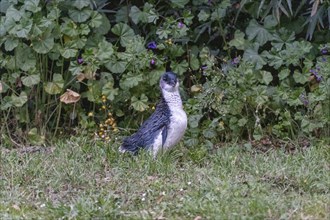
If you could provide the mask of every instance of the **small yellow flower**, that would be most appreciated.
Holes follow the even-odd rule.
[[[88,115],[88,117],[93,117],[94,115],[94,113],[93,112],[89,112]]]
[[[106,108],[105,104],[104,106],[103,104],[102,109],[105,110]]]
[[[106,98],[107,98],[104,94],[101,98],[106,100]]]
[[[104,127],[103,124],[100,124],[99,126],[100,128]]]
[[[108,135],[106,138],[105,136],[105,140],[108,140],[106,141],[110,140],[110,138]]]
[[[119,131],[117,127],[113,128],[114,133],[115,132],[118,132]]]
[[[99,132],[98,135],[101,136],[103,135],[103,132]]]

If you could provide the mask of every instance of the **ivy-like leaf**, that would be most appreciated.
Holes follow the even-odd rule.
[[[72,20],[79,23],[87,21],[87,19],[89,19],[91,15],[91,12],[93,12],[89,9],[86,8],[82,10],[78,10],[72,9],[74,10],[69,10],[69,15]]]
[[[295,71],[293,75],[293,77],[296,83],[305,84],[307,81],[308,83],[309,77],[309,73],[308,75],[306,74],[301,73],[297,71]]]
[[[135,86],[136,86],[140,83],[139,82],[143,81],[143,76],[141,74],[137,75],[133,75],[132,73],[128,73],[125,79],[122,79],[120,82],[120,87],[125,90],[132,88]]]
[[[133,29],[126,24],[122,23],[118,23],[111,29],[113,33],[119,36],[121,45],[125,47],[130,43],[135,36]]]
[[[251,20],[247,28],[246,29],[246,34],[248,35],[248,39],[251,40],[255,39],[259,44],[261,46],[267,42],[267,41],[271,41],[273,38],[273,36],[262,26],[255,20]]]
[[[187,61],[185,60],[184,60],[180,63],[173,63],[173,71],[180,75],[187,71],[187,70],[189,66]]]
[[[245,34],[239,30],[236,30],[234,36],[234,38],[229,42],[229,46],[234,47],[235,47],[239,50],[244,50],[247,44],[245,38],[244,40]]]
[[[81,9],[90,5],[90,0],[75,0],[73,4],[74,8],[75,6],[78,10],[82,10]]]
[[[263,58],[263,57],[258,54],[259,45],[257,43],[253,44],[253,47],[251,47],[247,48],[245,52],[244,51],[243,60],[250,62],[254,64],[256,69],[261,69],[266,63],[266,62]]]
[[[32,41],[33,47],[34,50],[38,53],[45,54],[47,53],[53,48],[54,44],[54,37],[52,37],[50,33],[45,33],[44,36],[43,36]]]
[[[114,73],[123,73],[126,69],[126,67],[128,63],[125,61],[111,61],[107,63],[106,62],[105,66],[107,69]]]
[[[64,85],[64,81],[62,75],[60,74],[54,74],[53,79],[53,81],[51,82],[46,83],[46,86],[45,84],[44,88],[47,93],[52,95],[61,93],[62,89]]]
[[[267,71],[261,71],[262,77],[263,82],[267,85],[269,85],[269,84],[273,79],[273,77],[271,73]]]
[[[30,12],[35,13],[41,10],[42,9],[38,6],[40,1],[41,0],[25,0],[24,2],[24,6],[27,11],[32,11]]]
[[[18,40],[18,39],[10,37],[8,38],[7,38],[4,45],[5,45],[5,50],[7,51],[11,51],[18,46],[19,41]]]
[[[13,105],[17,107],[22,107],[27,101],[28,100],[26,92],[22,91],[19,96],[17,96],[13,94],[11,97],[12,101],[11,99],[12,106]]]
[[[134,96],[131,99],[131,106],[136,110],[141,112],[146,110],[148,107],[147,103],[148,99],[148,97],[144,94],[142,94],[140,98],[141,99],[139,99]]]
[[[95,11],[92,11],[91,15],[91,19],[89,23],[89,24],[92,28],[96,28],[100,27],[103,23],[103,18],[101,14]]]
[[[180,8],[184,8],[185,6],[189,1],[190,0],[171,0],[172,4],[176,7]]]
[[[113,82],[109,82],[105,84],[102,88],[102,95],[105,95],[110,101],[114,100],[115,96],[119,94],[118,93],[119,89],[117,88],[113,88]]]
[[[34,85],[38,84],[40,81],[40,76],[37,74],[32,75],[23,77],[22,76],[22,81],[23,85],[24,85],[28,87],[32,87]]]
[[[113,45],[109,42],[104,39],[103,41],[98,44],[98,52],[96,53],[96,57],[101,61],[106,61],[110,60],[110,59],[112,55],[114,50],[113,49]]]

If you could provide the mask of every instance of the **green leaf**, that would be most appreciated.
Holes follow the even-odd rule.
[[[192,70],[198,70],[200,67],[200,63],[197,57],[193,54],[191,54],[190,59],[190,66]]]
[[[108,33],[110,29],[111,28],[109,19],[107,18],[105,14],[103,14],[101,15],[102,19],[101,20],[102,22],[103,23],[94,30],[96,34],[97,33],[101,35],[104,35]],[[93,27],[98,25],[96,20],[95,22],[96,23],[94,23],[93,18],[93,16],[91,20],[90,26]],[[93,22],[94,24],[92,24]]]
[[[264,24],[265,28],[269,29],[275,27],[278,23],[277,19],[272,15],[267,15],[269,16],[266,16],[264,20]]]
[[[27,86],[28,87],[32,87],[34,85],[38,84],[40,81],[40,76],[36,74],[35,75],[25,76],[27,77],[22,77],[22,81],[23,85]]]
[[[5,50],[7,51],[11,51],[18,46],[19,41],[18,40],[18,39],[10,37],[8,38],[7,38],[4,45],[5,45]]]
[[[135,24],[138,24],[142,12],[141,11],[138,7],[134,5],[134,6],[131,7],[129,15],[132,20]]]
[[[245,38],[244,40],[245,34],[239,30],[236,30],[234,36],[233,41],[232,39],[229,43],[229,46],[234,47],[235,47],[239,50],[244,50],[247,44]]]
[[[91,19],[89,23],[89,24],[92,28],[96,28],[100,27],[103,23],[103,18],[102,14],[99,13],[95,11],[94,10],[91,14]]]
[[[45,84],[44,88],[47,93],[52,95],[61,93],[62,89],[64,86],[64,82],[63,78],[61,74],[54,74],[53,79],[53,81],[51,82],[46,83],[46,86]]]
[[[22,107],[27,101],[28,100],[26,92],[24,92],[24,91],[20,93],[20,96],[17,96],[13,94],[11,97],[12,100],[11,101],[12,104],[17,107]]]
[[[78,31],[76,23],[75,24],[72,20],[68,19],[61,25],[61,32],[66,35],[73,37],[78,36]]]
[[[102,95],[105,95],[107,98],[108,99],[112,101],[113,99],[114,101],[115,96],[119,94],[118,93],[119,89],[117,88],[113,88],[113,82],[109,82],[105,84],[102,88]]]
[[[107,63],[106,62],[105,66],[107,69],[114,73],[123,73],[126,69],[126,67],[128,63],[125,61],[111,61]]]
[[[131,99],[131,106],[136,110],[141,112],[146,110],[148,107],[147,103],[148,99],[148,97],[144,94],[142,94],[140,98],[141,99],[139,99],[134,96]]]
[[[269,85],[269,84],[273,79],[273,77],[271,73],[267,71],[261,71],[262,77],[263,82],[267,85]]]
[[[69,15],[72,20],[79,23],[87,21],[87,19],[89,19],[91,15],[91,12],[93,12],[89,9],[86,8],[82,10],[78,10],[72,9],[74,10],[69,10]]]
[[[77,49],[69,48],[61,48],[60,51],[61,55],[65,58],[67,59],[72,57],[76,57],[78,51]]]
[[[14,8],[14,6],[12,5],[7,9],[6,14],[6,21],[7,19],[11,20],[12,19],[17,22],[20,21],[21,18],[23,13]]]
[[[15,49],[16,54],[15,59],[16,57],[16,63],[19,68],[24,71],[28,71],[33,70],[36,68],[36,58],[34,53],[32,49],[27,45],[23,43],[21,45]]]
[[[185,60],[184,60],[180,63],[173,63],[173,71],[180,75],[187,71],[187,70],[189,66],[187,61]]]
[[[141,82],[143,81],[143,77],[140,73],[140,75],[132,75],[132,73],[128,73],[125,78],[120,81],[120,86],[121,88],[126,90],[134,87],[135,86],[136,86]]]
[[[211,139],[215,137],[216,137],[217,134],[216,133],[214,130],[215,129],[209,129],[211,128],[207,129],[204,129],[203,132],[203,136],[206,138]]]
[[[204,116],[203,115],[199,115],[199,114],[197,115],[193,115],[189,116],[188,121],[189,119],[189,123],[188,123],[190,128],[198,128],[200,119]]]
[[[247,48],[245,52],[244,51],[243,60],[249,62],[250,62],[254,64],[256,69],[261,69],[266,63],[266,62],[258,53],[259,45],[256,43],[252,45],[254,47],[251,47]]]
[[[0,105],[0,109],[4,111],[13,106],[12,101],[12,97],[10,96],[6,96],[1,100]]]
[[[41,9],[42,8],[38,7],[40,0],[25,0],[24,3],[25,8],[27,11],[31,11],[31,12],[35,13],[41,10]]]
[[[113,33],[119,36],[121,45],[125,47],[130,43],[135,36],[133,29],[126,24],[122,23],[118,23],[111,29]]]
[[[210,14],[206,12],[204,11],[206,10],[201,10],[198,15],[198,17],[199,21],[203,21],[201,22],[207,21],[210,16]]]
[[[73,4],[73,6],[80,10],[85,7],[89,6],[90,4],[90,0],[75,0]]]
[[[45,35],[40,38],[36,38],[36,39],[32,41],[33,47],[34,50],[38,53],[45,54],[47,53],[53,48],[54,44],[54,37],[52,37],[50,33],[46,33]]]
[[[22,19],[21,23],[16,26],[16,30],[15,32],[17,33],[15,33],[17,37],[22,38],[27,38],[29,33],[31,30],[33,22],[31,19],[24,19],[24,20]]]
[[[101,61],[106,61],[110,60],[111,57],[114,51],[113,46],[112,44],[104,39],[104,40],[99,43],[98,46],[98,52],[96,53],[96,57]]]
[[[297,71],[294,71],[293,77],[295,82],[297,83],[304,84],[307,82],[308,82],[309,78],[309,75],[304,75],[304,74]]]
[[[188,0],[171,0],[171,1],[174,6],[175,7],[182,8],[186,7],[184,6],[190,1]]]
[[[246,118],[242,118],[238,120],[238,126],[243,127],[245,126],[248,121]]]
[[[248,35],[248,39],[250,40],[254,40],[255,39],[260,45],[261,46],[267,42],[267,41],[271,41],[273,38],[273,37],[263,26],[259,25],[257,21],[255,20],[251,20],[247,28],[246,29],[246,34]]]
[[[283,69],[283,71],[282,69],[278,75],[280,80],[283,80],[289,76],[290,72],[290,70],[288,69]]]

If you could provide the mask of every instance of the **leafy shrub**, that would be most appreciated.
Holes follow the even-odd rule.
[[[76,126],[80,129],[95,129],[96,124],[101,123],[102,136],[110,125],[110,133],[118,131],[116,120],[120,127],[135,127],[150,113],[159,95],[157,85],[160,74],[169,68],[181,75],[185,89],[183,93],[186,100],[185,108],[189,114],[190,129],[186,140],[188,144],[196,144],[201,141],[209,145],[216,141],[246,138],[258,138],[267,134],[283,137],[294,137],[299,134],[321,135],[329,123],[328,110],[329,64],[323,60],[328,59],[329,44],[325,44],[330,32],[324,29],[327,23],[325,10],[329,7],[328,2],[315,1],[308,16],[309,4],[305,1],[299,4],[289,1],[239,1],[173,0],[164,2],[150,1],[128,1],[124,4],[105,0],[76,0],[72,1],[56,0],[3,0],[0,4],[0,57],[0,87],[2,135],[6,132],[13,141],[26,141],[39,144],[44,142],[47,134],[70,131]],[[310,42],[301,38],[306,37]]]

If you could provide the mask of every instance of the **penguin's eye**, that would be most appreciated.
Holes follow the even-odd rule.
[[[163,80],[166,81],[168,81],[168,76],[166,74],[164,77],[163,75]]]

